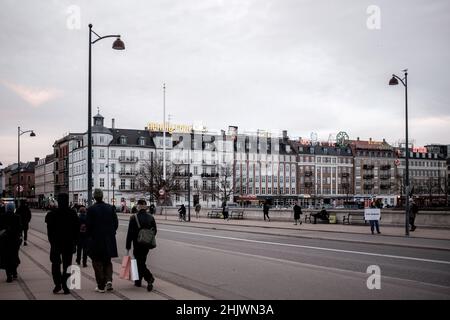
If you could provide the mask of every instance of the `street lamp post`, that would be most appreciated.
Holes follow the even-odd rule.
[[[20,158],[20,136],[24,134],[30,132],[30,137],[35,137],[36,135],[33,130],[30,130],[22,131],[19,125],[18,130],[18,173],[17,188],[17,192],[19,200],[20,200],[21,196],[21,192],[20,177],[21,179],[20,173],[21,169]],[[20,206],[18,201],[17,203],[19,207]]]
[[[88,75],[88,140],[87,163],[87,178],[88,202],[88,206],[90,206],[92,202],[92,138],[91,117],[92,119],[91,110],[91,103],[92,99],[91,90],[91,60],[92,45],[99,41],[103,39],[112,37],[116,38],[112,46],[113,49],[118,50],[125,50],[125,45],[121,40],[119,35],[115,35],[99,36],[96,32],[92,30],[92,24],[89,24],[89,52]],[[92,34],[97,36],[96,40],[92,41]]]
[[[406,169],[405,176],[405,196],[406,200],[405,217],[405,236],[409,236],[409,195],[410,190],[409,181],[409,154],[408,131],[408,92],[407,83],[408,69],[403,70],[404,74],[404,78],[401,78],[394,74],[393,73],[392,77],[389,82],[389,85],[398,85],[399,81],[404,85],[405,89],[405,133],[406,137],[405,146],[405,171]]]

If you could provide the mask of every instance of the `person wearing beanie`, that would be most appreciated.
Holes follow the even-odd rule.
[[[112,283],[112,278],[113,270],[111,258],[118,257],[116,238],[116,231],[118,228],[118,219],[114,207],[103,202],[103,193],[101,189],[95,189],[93,195],[96,203],[91,206],[87,209],[86,226],[86,232],[88,240],[88,254],[92,260],[92,264],[95,272],[95,276],[97,284],[96,291],[102,293],[113,290]]]

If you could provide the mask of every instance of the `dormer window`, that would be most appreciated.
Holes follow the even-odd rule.
[[[140,137],[138,141],[138,143],[140,146],[144,146],[145,144],[145,138],[144,137]]]
[[[127,138],[125,136],[121,136],[119,139],[119,143],[123,145],[127,144]]]

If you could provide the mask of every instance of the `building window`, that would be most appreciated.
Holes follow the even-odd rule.
[[[269,186],[268,190],[268,194],[269,194],[273,193],[271,192],[271,188]]]
[[[124,150],[120,150],[120,155],[121,157],[125,157],[126,153],[126,151]]]
[[[202,186],[203,190],[207,190],[207,181],[203,181],[203,182]]]
[[[133,178],[130,182],[130,189],[133,190],[135,189],[135,181]]]
[[[203,201],[205,202],[209,201],[208,200],[207,194],[203,194]]]
[[[121,136],[120,139],[120,144],[124,145],[127,144],[127,140],[125,136]]]
[[[125,179],[121,179],[120,188],[120,189],[124,190],[122,189],[125,189]]]
[[[106,164],[102,163],[100,165],[99,173],[104,173],[105,169],[105,165]]]
[[[181,199],[180,198],[178,194],[176,194],[175,199],[177,202]]]
[[[198,189],[198,180],[194,180],[194,188],[197,189]]]
[[[104,143],[104,136],[100,136],[100,142],[101,144]]]
[[[116,151],[115,150],[111,150],[111,158],[114,159],[116,158]]]
[[[267,193],[265,192],[266,190],[263,186],[262,191],[261,193],[263,194]]]
[[[100,178],[99,183],[99,185],[102,189],[104,186],[104,178]]]
[[[140,151],[140,159],[144,159],[144,151]]]
[[[140,137],[139,140],[139,145],[144,146],[145,144],[145,138],[144,137]]]
[[[295,188],[292,188],[291,190],[291,194],[295,194]]]
[[[196,166],[194,166],[194,175],[198,175],[198,167]]]
[[[259,194],[259,189],[257,186],[255,189],[255,194]]]
[[[115,178],[112,178],[111,181],[111,186],[114,187],[115,187]]]
[[[211,199],[212,201],[216,201],[216,195],[214,194],[212,194]]]

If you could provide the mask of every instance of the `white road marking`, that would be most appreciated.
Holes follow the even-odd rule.
[[[246,242],[265,244],[271,245],[302,248],[316,250],[346,253],[381,257],[397,259],[409,260],[441,264],[445,264],[450,265],[450,261],[439,260],[418,258],[403,256],[383,254],[356,251],[337,249],[328,248],[312,246],[308,246],[292,244],[273,242],[247,239],[231,237],[213,235],[209,235],[200,233],[181,231],[176,230],[164,229],[161,228],[157,230],[170,232],[186,234],[207,237],[230,240]]]

